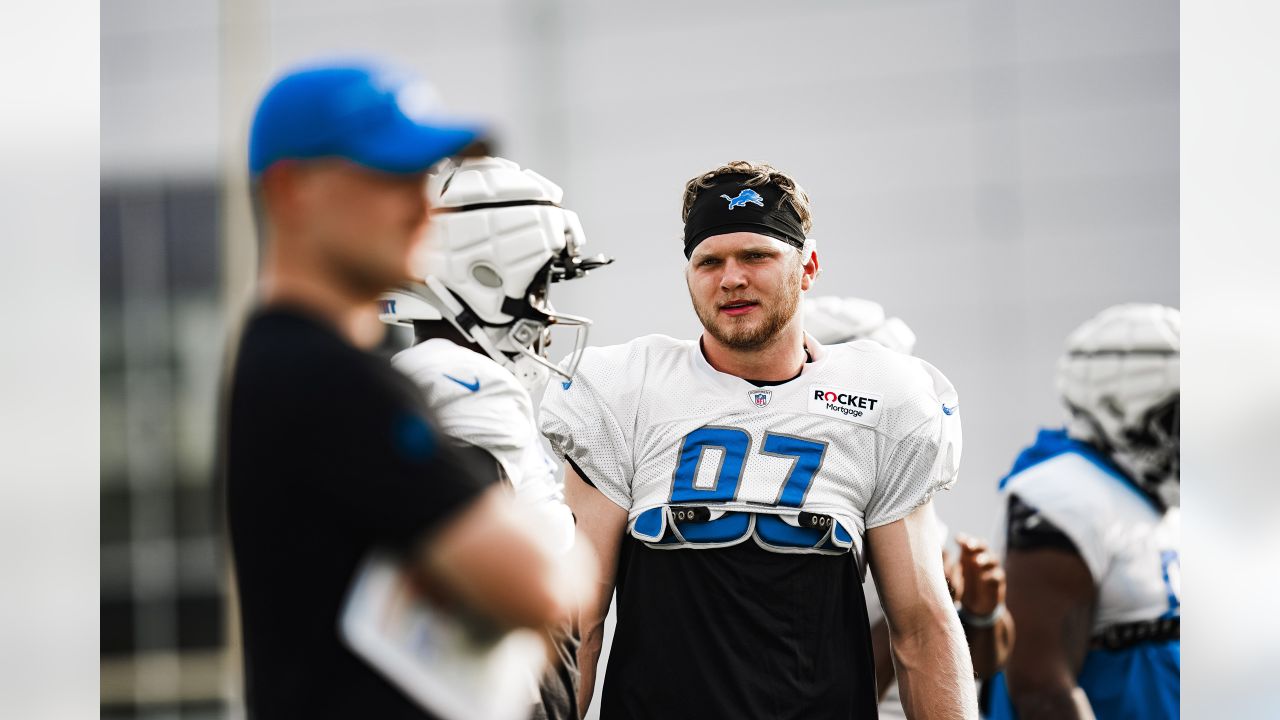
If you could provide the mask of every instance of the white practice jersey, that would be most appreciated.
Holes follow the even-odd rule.
[[[569,459],[606,497],[629,512],[630,534],[656,548],[723,547],[752,538],[766,549],[779,552],[855,552],[861,562],[864,531],[902,518],[956,480],[961,444],[958,398],[950,382],[930,364],[865,340],[824,348],[808,338],[813,361],[792,381],[763,388],[713,369],[697,343],[653,334],[622,345],[587,349],[571,383],[551,383],[543,399],[539,424],[555,450]]]
[[[540,510],[553,524],[557,548],[566,549],[572,544],[574,528],[572,515],[563,501],[563,485],[557,478],[557,466],[545,451],[537,433],[531,398],[526,390],[509,371],[488,357],[444,339],[436,338],[421,343],[395,354],[391,363],[422,389],[429,410],[433,413],[441,431],[449,437],[484,449],[497,460],[522,505]]]
[[[1066,452],[1029,467],[1010,477],[1003,488],[1006,499],[1011,493],[1035,509],[1072,541],[1090,572],[1099,591],[1092,630],[1095,634],[1113,625],[1180,615],[1180,509],[1175,507],[1161,513],[1151,501],[1128,483],[1079,453]]]

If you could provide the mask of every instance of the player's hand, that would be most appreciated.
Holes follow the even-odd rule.
[[[963,586],[960,599],[961,605],[968,613],[977,616],[984,616],[994,612],[997,606],[1004,602],[1006,586],[1005,572],[994,553],[990,552],[986,541],[966,536],[959,536],[956,541],[960,549],[959,565],[963,581]]]

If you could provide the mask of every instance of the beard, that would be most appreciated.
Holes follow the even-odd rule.
[[[729,298],[718,298],[705,305],[699,303],[698,299],[691,294],[695,312],[706,331],[721,344],[734,351],[753,351],[766,347],[774,341],[797,313],[801,298],[801,280],[799,273],[788,275],[785,285],[775,296],[752,298],[758,302],[757,311],[741,317],[722,316],[719,310],[719,303]]]

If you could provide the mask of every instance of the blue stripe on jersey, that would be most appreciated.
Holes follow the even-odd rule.
[[[1133,491],[1159,512],[1160,508],[1108,457],[1089,444],[1069,437],[1065,428],[1039,430],[1035,442],[1020,453],[1010,471],[999,480],[998,488],[1003,490],[1012,477],[1034,466],[1067,453],[1074,453],[1088,460],[1102,471]]]
[[[665,528],[664,523],[664,507],[658,507],[647,510],[635,519],[634,531],[645,540],[653,542],[661,539]]]
[[[811,548],[819,546],[827,536],[827,528],[807,528],[792,526],[779,517],[759,513],[756,524],[756,533],[759,538],[770,545],[777,547]]]
[[[1180,640],[1172,640],[1159,643],[1145,643],[1134,647],[1116,651],[1098,649],[1089,652],[1077,681],[1087,696],[1097,720],[1162,720],[1180,717]],[[990,703],[986,716],[987,720],[1013,720],[1018,717],[1012,706],[1002,672],[991,679]]]

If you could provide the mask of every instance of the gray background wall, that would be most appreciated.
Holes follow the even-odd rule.
[[[491,120],[505,154],[562,184],[568,205],[580,212],[593,250],[616,256],[618,263],[587,280],[556,289],[556,306],[594,317],[593,342],[613,344],[650,331],[688,337],[698,330],[681,277],[679,201],[683,180],[731,158],[768,161],[795,175],[810,193],[825,274],[814,292],[875,298],[919,335],[918,352],[946,372],[961,391],[966,443],[960,485],[938,501],[950,528],[988,535],[996,518],[995,482],[1036,428],[1062,418],[1052,388],[1053,365],[1066,332],[1100,308],[1126,299],[1178,304],[1178,4],[1171,1],[1083,2],[914,0],[716,4],[654,0],[645,4],[560,1],[235,0],[176,2],[117,0],[102,7],[102,163],[104,187],[208,181],[219,192],[217,293],[199,300],[210,328],[232,328],[251,281],[253,251],[243,194],[243,149],[252,102],[280,67],[324,53],[379,54],[431,76],[454,111]],[[196,427],[212,426],[211,407],[187,411]],[[205,361],[191,382],[213,384]],[[160,301],[183,296],[183,288],[171,282]]]

